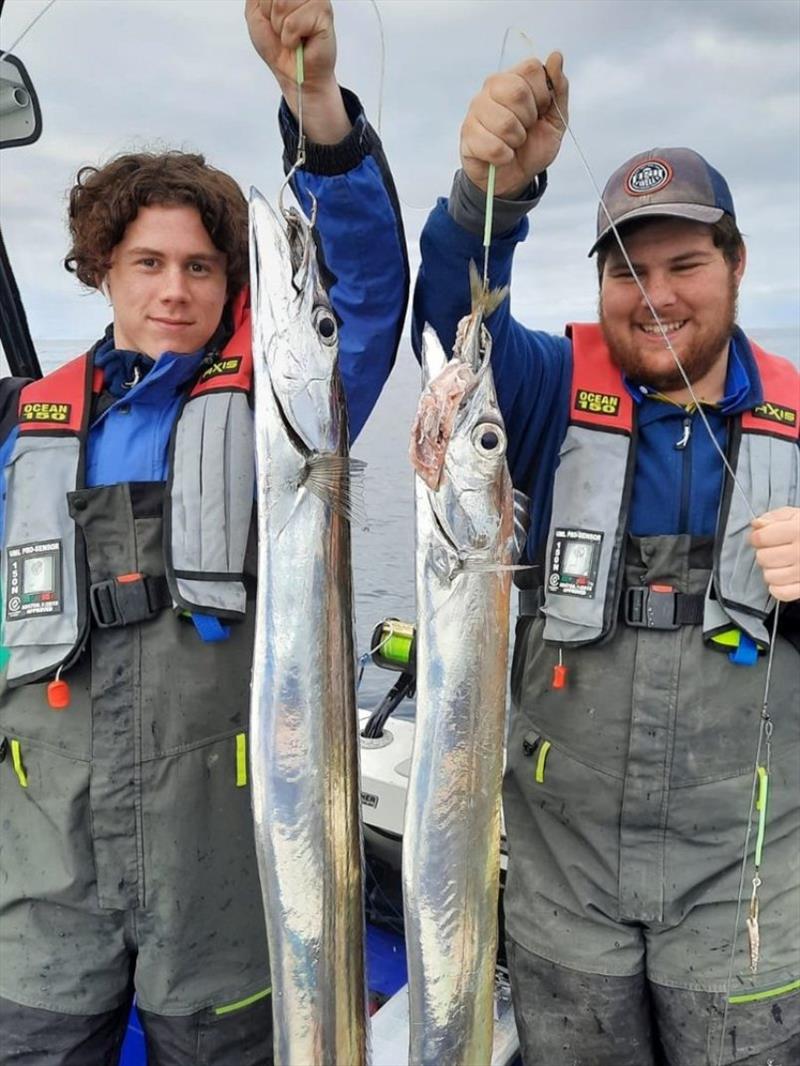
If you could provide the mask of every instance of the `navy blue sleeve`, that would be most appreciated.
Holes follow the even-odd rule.
[[[567,338],[528,329],[513,318],[510,296],[486,322],[493,339],[492,364],[498,398],[507,430],[509,467],[515,486],[532,497],[533,526],[529,543],[536,546],[545,534],[549,523],[552,482],[567,423],[569,390],[571,378],[571,347]],[[415,352],[419,358],[422,330],[427,323],[434,327],[446,351],[452,350],[457,323],[470,309],[468,270],[470,259],[482,270],[483,254],[482,239],[459,226],[448,214],[446,201],[440,200],[428,219],[421,237],[421,264],[414,295],[412,338]],[[489,266],[490,284],[493,288],[510,284],[514,248],[528,233],[528,221],[524,220],[507,235],[492,239]]]
[[[392,368],[401,335],[408,299],[409,273],[404,234],[395,188],[379,139],[366,120],[357,97],[343,89],[343,98],[354,128],[342,142],[331,146],[308,143],[305,167],[294,176],[295,191],[304,209],[309,210],[309,192],[318,200],[317,226],[326,270],[330,275],[329,295],[341,323],[339,347],[341,373],[347,398],[351,440],[355,439],[365,423]],[[294,161],[297,142],[297,123],[284,102],[279,113],[287,166]]]

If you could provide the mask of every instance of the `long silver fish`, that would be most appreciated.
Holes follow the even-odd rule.
[[[416,474],[417,716],[403,839],[403,876],[410,1005],[410,1063],[414,1066],[486,1066],[491,1062],[500,844],[500,798],[504,749],[510,584],[515,555],[513,490],[505,458],[506,436],[490,370],[491,338],[482,321],[505,293],[482,294],[477,272],[473,273],[473,312],[459,323],[453,357],[449,363],[433,330],[426,326],[422,345],[423,390],[409,450]]]
[[[250,191],[250,235],[259,547],[259,575],[251,711],[252,797],[258,862],[264,899],[272,978],[275,1057],[278,1066],[361,1066],[368,1061],[358,740],[349,521],[353,510],[353,487],[365,464],[349,457],[346,406],[338,368],[338,324],[320,277],[311,223],[291,207],[280,220],[257,190]]]

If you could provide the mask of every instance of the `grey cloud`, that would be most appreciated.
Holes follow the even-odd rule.
[[[402,200],[409,242],[415,245],[429,206],[448,190],[458,159],[458,131],[469,101],[497,66],[503,34],[509,25],[527,31],[543,54],[561,47],[571,83],[571,123],[599,183],[626,157],[652,145],[688,144],[703,153],[728,177],[751,248],[741,314],[762,325],[797,317],[799,280],[797,187],[800,179],[796,4],[772,0],[671,0],[657,4],[646,0],[380,0],[387,52],[383,104],[383,136]],[[273,196],[282,178],[276,120],[278,90],[249,43],[238,0],[58,0],[18,50],[35,78],[44,110],[45,134],[37,146],[3,152],[1,218],[34,328],[39,335],[83,336],[87,323],[97,329],[105,310],[84,299],[59,264],[65,248],[64,193],[79,165],[143,143],[197,148],[247,187],[252,183]],[[513,304],[520,317],[543,328],[557,328],[565,316],[593,314],[595,278],[585,254],[593,231],[597,203],[573,145],[567,141],[552,168],[550,189],[535,215],[533,236],[518,252]],[[366,0],[337,0],[340,81],[359,92],[374,122],[378,107],[380,40],[374,12]],[[1,40],[9,42],[38,8],[29,0],[6,0]],[[529,46],[514,32],[507,41],[505,65],[520,61]]]

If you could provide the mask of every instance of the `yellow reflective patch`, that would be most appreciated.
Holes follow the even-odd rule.
[[[22,761],[19,741],[13,738],[10,742],[10,746],[12,757],[13,768],[18,778],[20,785],[24,788],[28,788],[28,781],[26,772]]]
[[[711,637],[712,641],[725,647],[738,648],[741,637],[741,631],[737,628],[726,630]]]
[[[270,995],[272,990],[269,987],[248,997],[238,1001],[218,1007],[214,1008],[214,1012],[217,1016],[228,1014],[248,1006]]]
[[[796,980],[785,985],[763,991],[746,994],[741,994],[730,996],[728,1002],[732,1004],[752,1002],[785,995],[800,989],[800,980]]]
[[[544,741],[539,750],[535,774],[535,779],[537,783],[544,783],[545,762],[552,744],[548,741]]]
[[[247,763],[246,740],[246,734],[242,733],[236,735],[236,783],[237,787],[242,787],[247,785]]]

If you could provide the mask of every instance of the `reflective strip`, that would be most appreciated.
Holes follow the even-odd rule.
[[[759,765],[757,769],[758,777],[758,793],[755,807],[759,814],[758,828],[755,852],[755,865],[758,869],[761,864],[766,822],[766,811],[768,791],[768,775],[765,767]]]
[[[270,986],[265,989],[239,1001],[214,1008],[215,1015],[225,1015],[246,1007],[270,995],[272,990]]]
[[[733,628],[711,636],[711,641],[723,646],[733,648],[738,648],[740,642],[741,632],[738,628]]]
[[[775,988],[753,993],[730,996],[728,1002],[732,1004],[751,1002],[781,996],[800,989],[800,980],[796,980],[788,984]]]
[[[551,743],[548,741],[544,741],[541,746],[539,751],[535,774],[535,779],[537,783],[543,783],[544,779],[545,764],[548,753],[551,747]]]
[[[18,778],[20,785],[24,788],[28,788],[28,781],[26,772],[22,761],[20,749],[20,744],[18,740],[12,739],[10,743],[12,758],[13,768]]]
[[[241,733],[236,735],[236,783],[237,787],[242,787],[247,785],[247,765],[246,742],[246,735]]]

